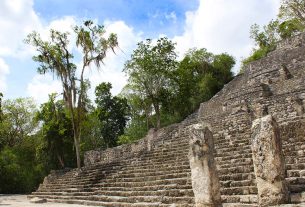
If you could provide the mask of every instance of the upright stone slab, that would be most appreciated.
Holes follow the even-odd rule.
[[[190,148],[189,157],[191,172],[192,186],[195,198],[196,207],[217,207],[221,206],[220,186],[213,154],[214,148],[213,136],[212,133],[207,126],[204,126],[200,124],[195,124],[190,127]]]
[[[252,148],[254,168],[257,184],[258,192],[258,196],[259,206],[271,206],[286,203],[288,202],[289,196],[287,186],[285,179],[285,164],[282,149],[281,141],[278,126],[276,122],[270,114],[261,118],[254,120],[252,126]]]

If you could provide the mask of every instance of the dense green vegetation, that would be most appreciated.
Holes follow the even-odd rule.
[[[305,0],[281,0],[281,6],[278,15],[276,19],[271,21],[261,29],[259,25],[255,24],[251,26],[250,36],[255,42],[256,46],[253,50],[251,55],[243,60],[242,71],[244,66],[250,62],[254,61],[266,56],[269,52],[273,51],[276,47],[276,43],[281,40],[303,32],[305,28]]]
[[[106,148],[113,147],[117,145],[118,140],[119,136],[123,135],[125,127],[129,118],[129,107],[127,103],[127,99],[116,96],[112,97],[110,90],[112,86],[110,83],[102,83],[95,88],[96,99],[95,101],[96,103],[96,113],[99,123],[100,134],[104,143],[103,144]]]
[[[125,65],[125,70],[129,76],[129,83],[125,88],[122,94],[127,99],[131,109],[131,120],[129,123],[124,136],[120,137],[120,142],[125,143],[143,137],[150,127],[158,128],[181,120],[193,112],[198,108],[200,103],[209,99],[223,87],[223,85],[230,81],[233,77],[231,70],[235,63],[234,58],[227,54],[214,55],[205,49],[191,49],[181,61],[176,61],[175,44],[166,38],[160,38],[155,45],[149,40],[140,43],[131,58]]]

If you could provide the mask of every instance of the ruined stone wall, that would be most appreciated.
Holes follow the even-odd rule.
[[[84,158],[84,165],[87,166],[93,165],[99,163],[99,164],[108,163],[121,160],[132,157],[136,157],[145,152],[153,150],[153,149],[162,147],[166,143],[171,142],[173,138],[180,136],[185,136],[184,134],[187,127],[188,126],[196,121],[197,117],[197,113],[194,113],[187,118],[179,124],[173,124],[167,127],[165,127],[157,131],[151,129],[145,137],[135,142],[130,144],[126,144],[116,147],[105,150],[94,150],[86,152]]]

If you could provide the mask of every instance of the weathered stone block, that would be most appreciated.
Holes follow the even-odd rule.
[[[278,126],[276,122],[271,115],[267,115],[267,116],[257,119],[253,122],[252,129],[252,148],[254,168],[257,183],[258,193],[258,200],[260,206],[269,206],[281,204],[287,202],[289,197],[287,185],[285,179],[285,165],[280,137]]]
[[[202,124],[195,124],[190,127],[190,145],[189,158],[191,170],[192,185],[195,198],[196,207],[217,207],[222,206],[221,202],[220,191],[220,186],[218,177],[216,169],[216,165],[214,159],[214,146],[213,137],[212,133],[207,126],[203,126]]]

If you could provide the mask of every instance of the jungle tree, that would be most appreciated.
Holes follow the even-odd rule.
[[[68,161],[74,159],[71,159],[72,154],[71,145],[71,141],[73,145],[73,141],[71,139],[73,133],[72,130],[72,125],[71,121],[67,115],[63,100],[55,101],[57,94],[50,94],[48,102],[42,104],[39,111],[36,116],[37,120],[42,121],[41,134],[43,138],[43,151],[46,155],[49,167],[50,166],[54,169],[64,168],[67,165]],[[69,157],[69,160],[65,159],[65,158]]]
[[[84,76],[85,70],[93,63],[99,68],[105,57],[108,50],[110,49],[114,52],[114,48],[118,46],[117,37],[115,34],[111,33],[108,37],[104,37],[106,32],[103,26],[94,24],[91,20],[83,22],[85,23],[80,26],[75,26],[73,31],[76,35],[76,46],[80,48],[82,52],[82,66],[78,77],[77,66],[73,63],[74,57],[68,46],[70,34],[66,32],[64,33],[52,29],[50,32],[50,41],[44,41],[38,33],[34,31],[27,36],[25,42],[35,47],[39,55],[34,56],[33,60],[39,63],[38,73],[43,74],[50,72],[52,73],[61,81],[63,90],[63,97],[66,106],[69,110],[72,122],[73,134],[75,148],[78,168],[81,168],[80,149],[81,125],[84,118],[84,113],[87,85]]]
[[[96,109],[97,116],[99,121],[100,129],[101,136],[107,148],[110,147],[116,146],[117,144],[118,137],[124,133],[124,130],[128,120],[129,120],[129,107],[127,103],[127,99],[116,96],[112,97],[110,90],[113,86],[109,83],[101,83],[96,87],[95,91],[96,97],[95,101],[97,106]]]
[[[161,125],[161,104],[163,100],[164,95],[169,88],[170,82],[170,75],[176,68],[177,64],[176,60],[175,45],[172,41],[167,38],[160,38],[155,45],[150,38],[145,41],[147,42],[143,42],[138,43],[138,48],[134,50],[130,60],[126,62],[124,70],[129,76],[129,88],[136,92],[140,92],[144,95],[146,100],[152,104],[156,117],[156,128],[159,129]]]

